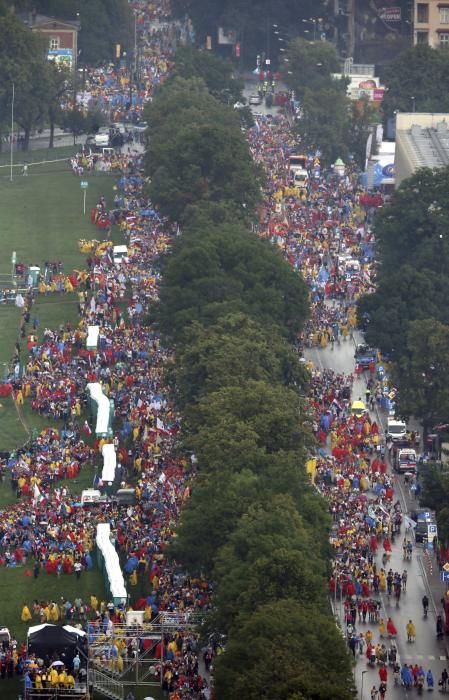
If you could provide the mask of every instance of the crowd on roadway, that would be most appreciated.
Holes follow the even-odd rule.
[[[158,297],[158,260],[178,233],[157,215],[144,192],[142,156],[128,152],[117,160],[122,175],[113,203],[101,198],[92,214],[92,232],[118,226],[129,253],[118,265],[113,259],[110,246],[87,245],[86,270],[77,275],[80,323],[45,331],[41,340],[33,342],[26,367],[9,378],[18,405],[28,401],[33,409],[48,418],[61,420],[64,428],[44,430],[21,449],[0,458],[16,496],[26,498],[0,511],[0,562],[6,566],[25,565],[30,575],[81,575],[91,567],[96,523],[110,522],[131,591],[146,590],[134,607],[143,610],[146,623],[165,613],[175,613],[185,620],[210,608],[212,592],[210,582],[181,574],[165,555],[183,505],[189,496],[196,462],[179,455],[177,449],[181,420],[174,410],[163,373],[173,351],[162,346],[158,331],[146,324],[147,313]],[[389,563],[394,538],[403,537],[403,516],[385,460],[385,449],[379,426],[368,411],[356,415],[351,411],[353,376],[311,367],[310,408],[314,419],[313,429],[320,448],[313,465],[313,479],[327,501],[332,519],[333,573],[329,583],[330,595],[341,605],[350,652],[380,666],[378,694],[386,690],[388,662],[406,686],[407,669],[397,669],[396,627],[393,618],[386,618],[379,600],[379,591],[400,597],[407,585],[407,570],[393,571]],[[308,191],[298,196],[291,193],[286,180],[286,158],[292,147],[289,125],[284,117],[257,117],[257,126],[248,132],[250,147],[267,172],[266,197],[257,232],[280,247],[290,264],[304,275],[310,289],[313,310],[302,341],[319,348],[350,338],[356,323],[354,301],[374,284],[372,212],[362,205],[362,192],[350,174],[311,178]],[[189,29],[166,23],[169,10],[166,0],[155,3],[131,1],[142,36],[139,85],[129,99],[129,69],[113,67],[87,69],[80,103],[105,109],[112,121],[138,121],[143,107],[170,68],[170,51]],[[111,502],[80,507],[68,488],[55,484],[60,479],[75,477],[88,464],[101,462],[100,451],[107,439],[87,438],[95,429],[94,419],[82,422],[87,403],[85,391],[88,382],[101,382],[104,394],[114,402],[114,441],[123,485],[133,483],[137,503],[123,507]],[[92,643],[103,642],[97,662],[119,673],[127,661],[142,650],[133,648],[131,631],[126,631],[124,608],[99,601],[93,596],[88,605],[81,600],[24,603],[21,616],[24,622],[69,620],[85,624]],[[213,641],[202,651],[195,634],[174,630],[155,647],[155,672],[172,699],[210,697],[206,679],[200,668],[200,658],[209,673],[222,647]],[[28,680],[35,688],[72,687],[77,673],[38,665],[26,670]],[[79,175],[94,165],[94,158],[84,155],[73,160],[70,167]],[[84,347],[89,325],[101,327],[97,349]],[[404,631],[411,640],[417,635],[412,620]],[[414,683],[423,675],[416,665],[409,669]]]

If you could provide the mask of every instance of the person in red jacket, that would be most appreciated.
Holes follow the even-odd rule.
[[[379,669],[379,674],[380,682],[386,684],[388,679],[388,672],[387,668],[383,663],[382,665]]]
[[[390,616],[387,621],[387,630],[388,634],[392,637],[396,637],[397,635],[397,630]]]

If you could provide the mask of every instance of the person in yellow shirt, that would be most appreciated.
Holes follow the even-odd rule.
[[[67,674],[66,681],[66,688],[73,689],[75,688],[75,681],[73,676],[70,672]]]
[[[53,603],[50,607],[50,618],[51,622],[58,622],[59,618],[59,612],[58,607],[57,605]]]
[[[58,684],[59,688],[66,688],[67,674],[65,670],[64,667],[61,667],[61,671],[59,672],[58,679]]]
[[[27,622],[31,620],[32,618],[32,616],[28,607],[26,604],[24,604],[22,610],[21,616],[21,620],[24,622]]]
[[[58,684],[59,676],[57,669],[54,667],[52,667],[49,674],[49,678],[51,686],[55,688]]]

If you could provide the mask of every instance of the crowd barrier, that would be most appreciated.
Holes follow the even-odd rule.
[[[97,526],[96,539],[99,569],[103,571],[105,578],[106,587],[114,605],[126,604],[128,598],[123,575],[120,564],[118,555],[111,540],[110,524],[106,523],[99,523]]]
[[[109,443],[102,446],[102,454],[104,459],[102,472],[101,476],[101,480],[105,483],[113,483],[115,478],[116,465],[117,461],[115,448],[113,444]]]
[[[112,420],[114,413],[114,407],[113,402],[109,400],[105,394],[104,394],[100,383],[94,382],[96,383],[88,383],[86,389],[89,395],[91,402],[91,411],[96,418],[96,424],[95,433],[97,437],[112,437]]]
[[[91,351],[97,350],[98,342],[100,327],[95,325],[91,326],[88,326],[88,331],[86,341],[86,349]]]

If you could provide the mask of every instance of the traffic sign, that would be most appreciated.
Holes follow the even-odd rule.
[[[441,571],[440,574],[440,578],[443,583],[449,583],[449,571]]]
[[[449,572],[449,562],[447,562],[442,566],[444,567],[442,567],[445,572]]]
[[[88,187],[88,181],[80,181],[80,185],[81,189],[87,189]]]

